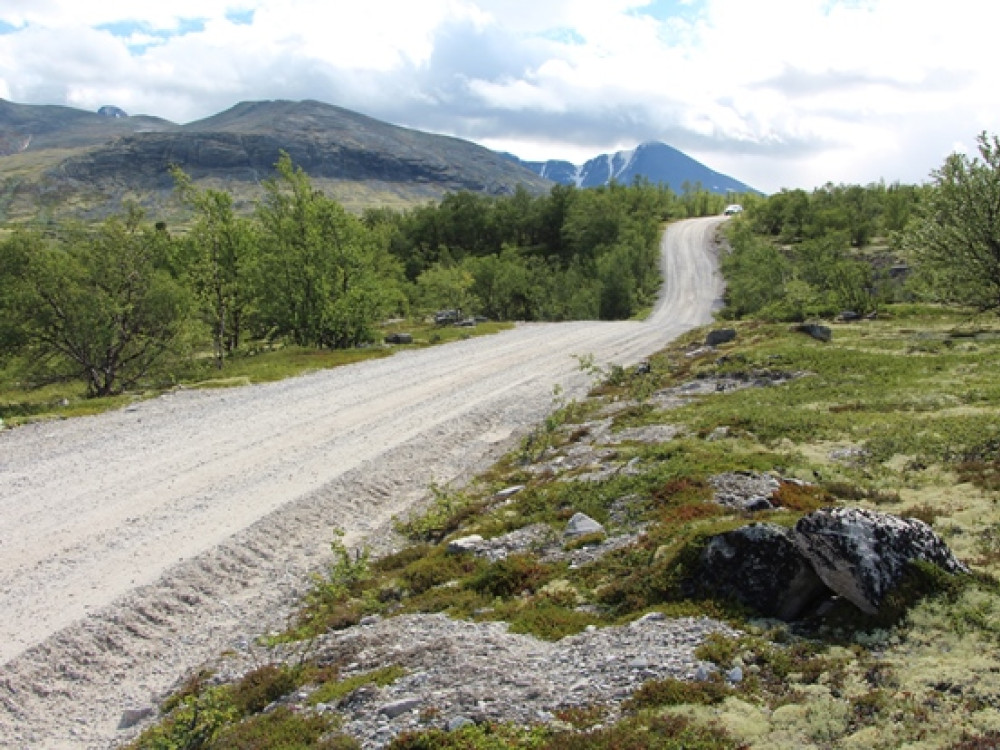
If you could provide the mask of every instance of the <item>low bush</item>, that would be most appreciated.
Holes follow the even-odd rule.
[[[530,554],[515,554],[492,563],[468,580],[468,587],[480,594],[495,597],[505,598],[517,595],[525,591],[535,592],[555,576],[556,570],[553,566],[539,562],[535,556]]]

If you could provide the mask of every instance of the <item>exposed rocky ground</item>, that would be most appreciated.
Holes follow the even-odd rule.
[[[869,712],[867,700],[889,702],[884,665],[865,650],[828,649],[811,639],[849,612],[863,628],[886,627],[899,616],[888,599],[918,560],[949,576],[968,576],[969,569],[925,522],[871,509],[846,507],[823,487],[777,471],[729,470],[707,476],[703,485],[678,486],[672,492],[697,491],[703,500],[676,509],[695,508],[718,528],[701,541],[697,558],[685,562],[679,591],[695,600],[736,602],[754,613],[748,620],[729,609],[724,619],[676,614],[667,606],[638,605],[631,616],[608,620],[610,599],[592,601],[583,595],[581,582],[619,555],[630,555],[662,535],[644,492],[624,492],[607,498],[602,523],[572,507],[563,507],[560,520],[518,522],[539,487],[566,487],[569,494],[639,481],[655,467],[655,452],[689,439],[710,444],[731,438],[716,428],[698,436],[670,413],[714,394],[781,386],[806,374],[761,371],[697,377],[633,398],[597,398],[581,411],[590,414],[528,437],[506,471],[527,481],[489,491],[473,503],[474,513],[448,505],[462,522],[430,535],[441,540],[423,575],[450,568],[425,589],[415,576],[419,559],[374,567],[389,576],[369,589],[382,604],[348,593],[337,594],[325,616],[348,617],[336,629],[268,648],[246,644],[212,662],[210,684],[235,684],[266,664],[310,664],[313,670],[329,670],[344,690],[331,692],[322,678],[309,678],[265,709],[336,718],[338,730],[366,749],[385,748],[402,735],[436,730],[452,734],[474,725],[512,724],[572,732],[580,715],[588,713],[590,732],[635,714],[635,697],[679,679],[724,700],[729,721],[755,710],[800,723],[776,747],[888,747],[874,718],[855,720],[851,742],[824,744],[805,741],[830,730],[811,726],[817,719],[785,709],[800,705],[810,687],[831,721],[852,729],[849,711]],[[519,585],[462,613],[461,597],[480,584],[467,571],[498,571],[504,564],[554,566],[564,575]],[[541,638],[512,625],[520,613],[555,603],[596,621],[560,637]],[[867,670],[868,689],[845,699],[845,665],[855,661]],[[452,605],[452,616],[412,610],[408,602],[425,591]],[[765,631],[799,634],[782,646],[760,638]],[[728,366],[714,349],[697,348],[698,355]],[[661,542],[648,564],[671,554]],[[778,708],[750,708],[754,701],[776,700]],[[509,530],[493,533],[490,519],[501,519]],[[407,531],[428,532],[417,517]],[[638,369],[626,378],[633,383],[649,370]],[[769,747],[778,735],[772,731],[759,747]],[[644,414],[647,424],[630,424],[635,414]],[[735,644],[735,656],[717,644]]]

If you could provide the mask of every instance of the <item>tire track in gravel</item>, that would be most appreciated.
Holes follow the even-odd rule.
[[[707,323],[721,288],[715,269],[712,240],[719,218],[673,224],[662,239],[666,285],[657,309],[646,322],[534,324],[506,333],[393,356],[275,383],[226,391],[182,391],[102,416],[27,426],[0,434],[0,745],[5,747],[108,748],[129,734],[115,729],[123,709],[149,706],[185,672],[225,648],[250,648],[254,635],[283,625],[312,572],[326,560],[334,528],[345,529],[348,541],[385,533],[393,517],[422,500],[430,482],[447,482],[485,468],[551,408],[553,387],[558,383],[570,397],[582,394],[589,382],[572,355],[593,354],[597,362],[632,363],[695,325]]]

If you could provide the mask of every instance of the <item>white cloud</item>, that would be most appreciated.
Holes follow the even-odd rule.
[[[579,161],[597,152],[652,139],[664,140],[711,165],[761,188],[812,187],[827,182],[922,181],[955,143],[970,143],[979,131],[1000,127],[1000,95],[991,74],[996,62],[994,31],[1000,24],[1000,4],[955,0],[944,6],[923,0],[561,0],[280,0],[87,0],[0,0],[0,28],[15,27],[0,37],[0,95],[27,103],[64,103],[91,109],[106,103],[183,122],[203,117],[246,99],[316,98],[414,127],[455,134],[532,158],[549,156]]]

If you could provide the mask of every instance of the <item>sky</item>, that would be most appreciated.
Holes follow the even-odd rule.
[[[821,186],[826,183],[926,182],[951,151],[975,152],[976,135],[1000,130],[999,44],[1000,3],[987,0],[613,0],[85,0],[0,0],[0,98],[24,104],[60,104],[93,111],[105,104],[186,124],[247,100],[316,99],[396,124],[459,137],[530,160],[562,159],[579,164],[597,154],[631,148],[645,141],[662,141],[764,192]]]

